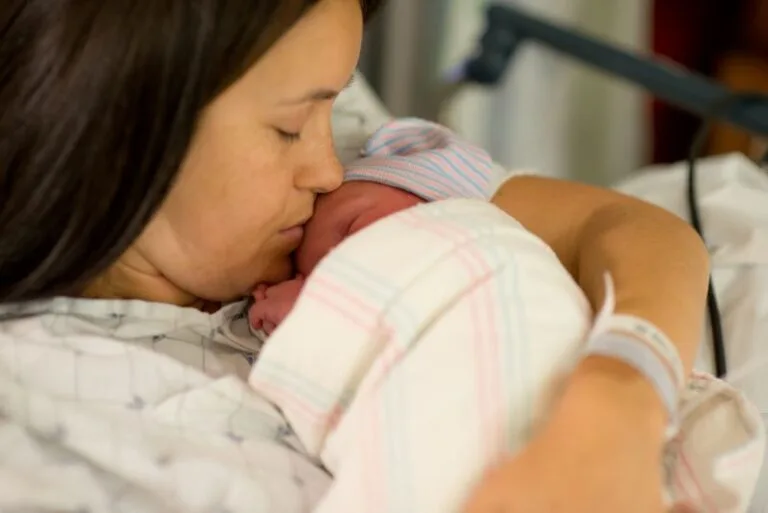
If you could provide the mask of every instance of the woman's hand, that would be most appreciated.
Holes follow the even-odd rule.
[[[662,456],[665,420],[662,406],[651,387],[629,368],[617,362],[590,357],[574,375],[547,423],[522,452],[491,470],[481,483],[465,509],[465,513],[661,513],[665,511],[662,500]]]

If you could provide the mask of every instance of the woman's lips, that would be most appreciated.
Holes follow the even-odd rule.
[[[305,233],[305,225],[311,217],[311,214],[302,218],[295,224],[278,232],[278,237],[293,244],[293,249],[296,249],[300,245]]]
[[[279,232],[281,237],[289,240],[294,241],[298,244],[302,239],[304,235],[304,229],[303,225],[297,225],[292,227],[285,229]]]

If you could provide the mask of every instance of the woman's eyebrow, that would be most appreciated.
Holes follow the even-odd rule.
[[[304,95],[298,98],[292,99],[282,102],[285,104],[298,104],[302,103],[326,101],[335,99],[341,92],[333,89],[324,88],[320,88],[311,91]],[[354,81],[354,76],[353,74],[342,89],[342,90],[346,89],[352,85]]]

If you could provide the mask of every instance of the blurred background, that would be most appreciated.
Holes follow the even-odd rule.
[[[655,101],[640,90],[532,44],[526,44],[516,57],[503,83],[491,89],[473,87],[463,91],[446,112],[450,127],[489,150],[498,161],[509,168],[532,168],[548,175],[610,185],[646,164],[674,162],[685,158],[700,121],[694,116]],[[768,0],[505,0],[494,1],[520,6],[539,16],[568,25],[633,51],[665,58],[710,77],[734,89],[768,91]],[[485,0],[389,0],[386,9],[369,25],[360,68],[394,115],[427,115],[426,107],[443,75],[472,51],[484,27]],[[708,155],[740,151],[753,157],[763,154],[765,143],[728,126],[715,126],[707,146]]]

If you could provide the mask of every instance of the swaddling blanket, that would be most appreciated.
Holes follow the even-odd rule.
[[[592,310],[581,290],[545,244],[492,204],[475,200],[450,200],[422,205],[388,217],[342,243],[315,269],[291,314],[267,342],[250,376],[250,385],[279,407],[311,456],[319,459],[334,476],[334,483],[315,510],[319,512],[457,513],[486,468],[505,455],[514,454],[526,443],[549,408],[564,378],[578,361],[592,326]],[[757,412],[736,391],[719,381],[704,375],[694,377],[684,395],[680,433],[669,442],[665,462],[669,501],[686,501],[701,511],[745,511],[759,470],[764,438]]]

